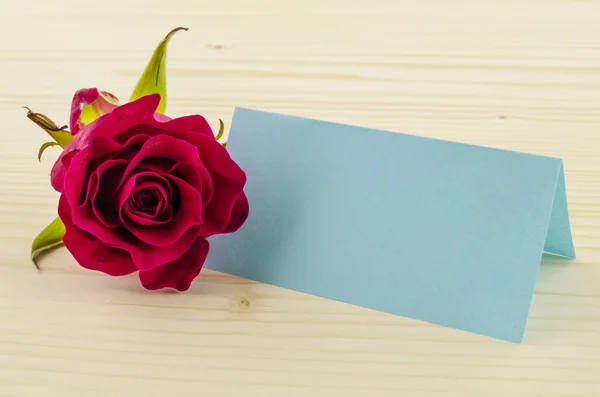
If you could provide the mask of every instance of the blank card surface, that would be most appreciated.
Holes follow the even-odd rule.
[[[515,342],[522,341],[543,250],[574,258],[569,224],[562,165],[560,159],[458,143],[254,110],[237,108],[235,112],[227,146],[233,158],[247,173],[247,193],[250,204],[250,214],[245,225],[235,234],[210,237],[211,248],[206,267],[223,272],[360,306]]]

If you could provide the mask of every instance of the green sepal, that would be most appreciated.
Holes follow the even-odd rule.
[[[167,46],[172,36],[177,32],[181,30],[189,30],[183,27],[179,27],[170,31],[166,36],[159,44],[156,48],[151,58],[137,84],[129,100],[134,101],[144,96],[152,94],[158,93],[161,97],[157,112],[163,114],[165,113],[167,101],[166,84],[166,60]]]
[[[39,150],[38,155],[38,160],[41,161],[41,157],[44,151],[48,148],[53,146],[57,146],[58,144],[57,142],[49,141],[51,142],[46,142],[42,144]]]
[[[224,132],[224,124],[222,120],[220,119],[219,118],[220,127],[217,135],[215,139],[218,140],[221,138]]]
[[[33,112],[30,108],[24,107],[28,111],[27,116],[30,120],[43,129],[54,139],[56,143],[64,149],[73,138],[73,136],[67,130],[67,125],[60,127],[49,118],[43,114]]]
[[[33,240],[31,248],[31,259],[39,270],[36,258],[39,253],[61,245],[63,244],[63,237],[65,233],[65,227],[61,220],[58,217],[54,220],[39,233],[37,237]]]

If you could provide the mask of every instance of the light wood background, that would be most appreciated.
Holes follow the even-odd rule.
[[[0,396],[371,396],[600,396],[600,1],[532,0],[366,0],[276,0],[99,0],[2,0],[0,19]],[[543,260],[524,344],[516,345],[206,271],[185,294],[145,292],[135,277],[113,278],[80,268],[63,248],[44,257],[39,274],[29,260],[30,241],[56,214],[57,194],[50,188],[48,172],[59,151],[52,147],[39,164],[35,156],[46,135],[26,119],[23,104],[50,116],[59,124],[67,123],[72,94],[77,88],[95,86],[127,99],[156,44],[173,26],[188,26],[191,31],[178,33],[170,43],[168,69],[169,113],[174,116],[201,112],[217,127],[219,117],[229,124],[235,105],[561,157],[565,162],[569,205],[578,260]]]

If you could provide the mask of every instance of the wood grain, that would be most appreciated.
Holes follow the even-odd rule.
[[[567,0],[423,0],[318,1],[176,0],[31,1],[3,0],[0,16],[0,220],[0,396],[409,396],[600,396],[600,2]],[[59,151],[51,147],[40,164],[35,155],[46,136],[25,118],[24,104],[51,117],[58,123],[67,123],[71,96],[77,88],[96,86],[127,99],[156,43],[176,25],[191,28],[172,39],[168,54],[169,114],[203,113],[216,127],[220,117],[228,124],[237,105],[560,157],[565,161],[569,205],[578,260],[543,259],[524,344],[516,345],[331,301],[204,270],[188,294],[151,293],[140,288],[135,277],[113,278],[81,269],[63,248],[43,258],[39,274],[28,260],[31,240],[55,215],[57,195],[49,185],[48,172]]]

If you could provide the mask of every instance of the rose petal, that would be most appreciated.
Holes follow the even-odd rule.
[[[216,140],[212,132],[208,133],[205,127],[206,122],[202,116],[197,115],[178,118],[165,122],[155,119],[147,122],[152,122],[157,129],[168,131],[169,136],[182,140],[196,147],[201,161],[209,171],[211,175],[216,174],[223,176],[228,176],[235,180],[243,180],[245,184],[245,174],[233,160],[224,146]],[[202,131],[187,130],[185,127],[191,120],[195,120],[198,124],[198,128],[202,128]],[[182,129],[172,128],[174,127],[181,127]]]
[[[72,209],[72,220],[75,225],[84,231],[89,233],[108,245],[130,251],[144,245],[124,227],[113,228],[107,227],[95,217],[93,212],[89,206],[83,206]]]
[[[129,203],[125,203],[123,211],[126,222],[146,226],[156,226],[165,224],[171,222],[173,218],[174,214],[172,208],[167,206],[163,209],[161,214],[153,218],[149,218],[137,213],[134,209],[128,207]]]
[[[160,217],[160,219],[149,219],[140,215],[135,213],[132,208],[128,208],[128,201],[131,195],[141,186],[142,188],[147,187],[154,186],[163,192],[166,201],[171,201],[174,195],[171,188],[169,180],[153,171],[143,171],[131,174],[120,188],[117,199],[117,206],[120,218],[124,225],[140,224],[146,226],[164,224],[172,219],[172,211],[167,210],[170,205],[167,202],[165,209],[166,213],[164,217]]]
[[[71,207],[76,207],[80,205],[81,192],[85,185],[87,167],[89,163],[89,151],[87,150],[74,152],[65,176],[63,184],[63,189],[67,199]]]
[[[140,161],[135,168],[137,170],[144,170],[151,171],[155,172],[159,174],[166,174],[171,173],[172,168],[177,164],[174,160],[165,158],[151,158]]]
[[[249,204],[246,196],[243,192],[237,200],[233,207],[228,225],[222,233],[232,233],[236,231],[243,225],[247,218],[249,213]]]
[[[91,203],[92,210],[97,219],[106,227],[115,228],[123,225],[118,218],[118,213],[116,203],[116,189],[121,179],[126,166],[127,160],[108,160],[100,165],[90,177],[90,185],[96,181],[96,188],[91,197]]]
[[[68,156],[73,157],[72,152],[77,152],[89,147],[102,144],[106,146],[100,150],[95,150],[96,154],[91,160],[107,153],[111,151],[115,151],[122,147],[123,142],[120,143],[112,141],[114,137],[126,130],[140,124],[144,124],[145,121],[155,122],[153,115],[160,101],[160,97],[157,93],[140,98],[137,100],[120,106],[116,108],[111,112],[100,117],[80,130],[63,151],[54,165],[51,175],[51,183],[53,188],[59,192],[62,192],[64,180],[66,175],[67,163],[63,159]],[[107,137],[110,141],[98,142]]]
[[[149,138],[165,134],[165,131],[154,126],[155,125],[142,124],[138,124],[126,129],[119,133],[115,135],[112,139],[116,142],[120,144],[124,143],[133,137],[141,135],[145,135]]]
[[[170,174],[174,173],[178,173],[182,175],[183,179],[196,189],[197,191],[201,192],[202,197],[203,209],[207,206],[214,194],[214,192],[211,175],[197,156],[189,161],[182,161],[175,164],[173,166],[169,171]]]
[[[156,172],[160,174],[181,174],[182,178],[197,190],[201,192],[203,205],[205,207],[211,199],[213,195],[213,189],[211,176],[206,168],[200,161],[199,157],[195,156],[194,158],[177,162],[171,159],[161,158],[146,159],[139,162],[134,169],[139,170],[148,170]]]
[[[228,227],[233,209],[243,190],[243,184],[236,180],[213,175],[213,179],[214,193],[213,197],[204,210],[205,215],[203,227],[200,234],[206,237],[223,232]]]
[[[198,158],[198,153],[196,148],[189,143],[183,140],[174,138],[168,135],[158,135],[148,139],[137,154],[131,161],[125,174],[129,174],[141,162],[144,160],[158,158],[165,158],[174,160],[175,162],[186,161],[190,159]]]
[[[99,108],[106,113],[108,113],[109,108],[111,110],[113,109],[112,105],[120,105],[120,103],[117,97],[113,94],[109,92],[105,91],[101,90],[103,91],[99,91],[101,96],[104,101],[98,103]]]
[[[200,115],[190,115],[168,120],[167,120],[155,116],[155,120],[161,123],[161,129],[178,134],[183,133],[190,133],[201,134],[211,138],[215,139],[214,133],[206,119]]]
[[[146,181],[138,184],[127,201],[134,207],[132,208],[138,216],[149,219],[156,218],[167,203],[171,201],[170,197],[171,195],[162,185],[154,181]]]
[[[137,183],[137,178],[138,174],[134,174],[127,177],[123,183],[119,186],[117,196],[117,206],[119,210],[120,210],[130,196],[134,189]],[[152,177],[153,176],[159,177],[157,174],[151,173]]]
[[[62,193],[64,189],[64,182],[67,171],[73,158],[78,152],[70,152],[66,153],[63,151],[57,160],[54,164],[51,173],[51,185],[57,192]]]
[[[69,198],[69,190],[64,194],[71,209],[71,221],[78,227],[94,236],[106,244],[115,247],[124,249],[128,251],[144,244],[123,227],[116,228],[108,227],[97,217],[90,203],[85,203],[81,205],[73,206],[70,200],[78,200],[75,196],[77,192],[77,179],[71,178],[67,186],[70,190],[73,183],[75,193],[73,198]],[[103,194],[105,195],[103,204],[109,209],[103,207],[102,211],[110,211],[111,201],[109,196],[112,194],[108,192]],[[127,160],[112,160],[111,163],[116,163],[117,168]],[[98,167],[108,167],[112,165],[107,162]],[[114,210],[114,217],[118,216],[116,204]],[[74,168],[71,167],[67,175],[70,177]],[[103,180],[99,182],[99,189],[102,189]],[[108,219],[113,214],[105,214]],[[114,197],[114,203],[117,204],[117,197]],[[84,153],[80,152],[75,158]],[[112,179],[119,178],[118,174]],[[104,188],[110,189],[111,185]],[[113,183],[112,188],[116,188]]]
[[[75,137],[63,151],[55,163],[51,172],[51,185],[57,192],[62,192],[64,188],[64,182],[66,175],[75,156],[85,151],[86,155],[82,155],[75,163],[79,169],[87,171],[88,165],[95,160],[112,153],[116,153],[120,151],[119,156],[125,159],[137,150],[149,137],[142,135],[133,137],[122,145],[110,139],[102,136],[91,138],[91,130],[102,121],[99,119],[87,126]],[[78,183],[82,183],[81,174]],[[124,145],[128,149],[123,149]]]
[[[166,224],[154,227],[152,226],[141,226],[130,223],[126,224],[126,228],[135,236],[142,241],[150,245],[157,247],[167,247],[173,244],[182,237],[185,232],[193,226],[202,225],[202,199],[200,193],[183,180],[172,175],[165,176],[170,179],[176,186],[179,192],[179,203],[174,203],[174,205],[179,205],[172,221]]]
[[[82,150],[90,146],[94,146],[98,144],[98,140],[107,139],[109,140],[102,143],[107,146],[113,145],[111,149],[104,148],[100,151],[100,155],[110,151],[115,151],[122,147],[127,140],[117,142],[113,139],[124,131],[139,125],[144,124],[146,120],[152,120],[154,110],[160,98],[156,95],[151,95],[141,98],[136,101],[122,105],[115,109],[110,113],[100,117],[80,130],[70,143],[63,151],[62,155],[66,155],[70,152],[77,150]],[[148,137],[140,131],[134,135],[137,139],[142,138],[146,139]]]
[[[141,181],[136,185],[133,194],[138,193],[146,192],[156,194],[156,197],[163,199],[168,202],[172,201],[173,196],[172,187],[167,178],[152,172],[141,172],[137,175],[136,173],[137,179]],[[152,175],[153,177],[145,176],[147,175]]]
[[[190,247],[198,235],[199,227],[193,226],[186,231],[175,243],[167,247],[158,247],[147,245],[129,251],[137,268],[145,271],[153,269],[175,260],[182,256]]]
[[[90,135],[92,137],[104,137],[113,139],[123,132],[129,129],[137,126],[146,124],[147,121],[154,122],[153,116],[160,99],[160,95],[155,94],[142,97],[135,101],[124,104],[116,108],[110,113],[100,118],[101,122],[93,130]]]
[[[185,140],[196,146],[201,162],[205,167],[211,177],[213,188],[213,193],[212,197],[204,209],[204,225],[200,234],[207,237],[214,234],[220,233],[228,227],[231,212],[236,201],[239,197],[246,182],[246,174],[233,160],[225,148],[213,138],[202,134],[180,133],[171,133],[180,140]]]
[[[154,119],[159,122],[164,123],[173,119],[161,113],[155,113],[154,115]]]
[[[140,271],[139,276],[141,282],[144,287],[150,290],[155,290],[163,288],[172,288],[180,291],[184,291],[188,290],[192,282],[200,273],[209,251],[209,242],[202,238],[197,238],[187,252],[179,258],[171,262],[164,265],[148,271]]]
[[[75,208],[83,205],[92,204],[99,191],[104,191],[104,195],[108,195],[115,192],[109,189],[115,189],[118,185],[114,184],[114,178],[105,178],[105,181],[102,180],[104,173],[108,172],[112,174],[116,173],[118,177],[117,183],[125,169],[126,160],[119,160],[107,159],[106,161],[98,163],[97,167],[89,178],[89,182],[85,180],[87,172],[87,162],[83,161],[84,165],[74,165],[69,168],[67,181],[65,184],[64,192],[71,207]],[[81,161],[80,157],[84,156],[86,152],[80,152],[75,157],[76,161]],[[95,186],[89,186],[92,182]],[[81,194],[86,191],[86,194]]]
[[[63,193],[59,201],[59,209],[58,214],[65,226],[66,232],[63,238],[63,242],[65,246],[73,256],[76,261],[83,267],[92,270],[100,271],[113,276],[121,276],[135,272],[137,268],[133,263],[131,257],[126,251],[119,249],[107,246],[91,235],[79,229],[72,223],[69,215],[70,211],[66,198]]]

